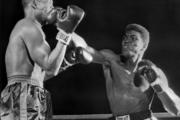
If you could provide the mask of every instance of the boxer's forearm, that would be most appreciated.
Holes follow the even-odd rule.
[[[162,88],[162,92],[158,93],[157,94],[163,105],[166,110],[171,113],[175,115],[180,115],[180,98],[175,94],[171,88],[168,87],[164,88],[166,87]]]
[[[48,70],[46,71],[49,73],[53,75],[57,75],[59,70],[64,58],[66,49],[67,47],[67,45],[62,44],[59,40],[58,42],[55,49],[53,50],[49,56],[48,62],[50,66]]]
[[[88,47],[87,46],[85,50],[92,56],[92,61],[91,62],[102,64],[106,63],[107,61],[103,54],[100,54],[102,53],[89,46]]]
[[[44,81],[46,81],[54,77],[54,75],[48,72],[46,72],[44,77]],[[58,74],[65,70],[69,67],[71,66],[66,66],[65,68],[63,67],[62,69],[63,62],[60,66],[60,67],[57,73]]]
[[[175,115],[176,115],[180,114],[180,99],[176,93],[170,88],[168,84],[168,80],[165,74],[161,69],[156,67],[152,67],[156,73],[158,78],[153,82],[151,82],[151,85],[157,94],[159,98],[163,104],[164,108],[169,112]]]

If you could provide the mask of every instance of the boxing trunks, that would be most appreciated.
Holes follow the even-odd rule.
[[[119,116],[114,116],[108,119],[111,120],[155,120],[153,119],[152,118],[152,114],[150,110],[145,110],[147,111],[144,111],[133,113],[127,115]]]
[[[8,78],[8,84],[1,94],[1,103],[3,107],[2,112],[1,110],[0,120],[51,120],[52,118],[52,107],[50,93],[46,90],[43,87],[42,83],[38,82],[38,80],[34,80],[27,76],[17,75],[19,76],[12,76]]]

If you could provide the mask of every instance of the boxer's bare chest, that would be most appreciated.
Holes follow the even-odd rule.
[[[125,110],[129,111],[134,109],[136,112],[136,109],[146,109],[148,106],[150,102],[149,98],[150,98],[147,93],[149,89],[149,85],[146,83],[144,83],[145,80],[141,78],[137,71],[133,72],[132,72],[128,70],[120,63],[116,61],[112,61],[108,67],[104,67],[104,69],[106,81],[107,95],[111,105],[112,109],[117,109],[117,111],[121,111],[120,107],[121,108],[126,108]]]

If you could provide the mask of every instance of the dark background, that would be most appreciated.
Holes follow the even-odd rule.
[[[143,25],[150,31],[151,39],[148,50],[145,54],[145,58],[153,61],[157,65],[163,69],[169,79],[169,83],[173,90],[175,90],[178,95],[180,95],[180,74],[179,70],[180,66],[180,0],[54,0],[54,6],[61,6],[65,8],[69,4],[76,4],[85,10],[86,15],[76,31],[79,34],[84,37],[88,44],[99,50],[105,48],[112,49],[116,54],[120,52],[121,39],[123,30],[128,23],[137,23]],[[56,77],[46,82],[45,83],[45,87],[51,92],[54,110],[54,114],[85,114],[106,113],[110,113],[108,102],[106,96],[105,83],[101,66],[96,64],[82,65],[79,64],[74,66],[63,72]],[[0,39],[0,92],[4,88],[7,82],[6,77],[4,58],[9,36],[12,29],[16,22],[23,17],[23,12],[21,4],[21,0],[0,0]],[[53,48],[54,45],[53,37],[56,35],[55,27],[49,26],[44,28],[45,32],[46,32],[48,41]],[[153,112],[158,112],[165,111],[156,96],[152,105]]]

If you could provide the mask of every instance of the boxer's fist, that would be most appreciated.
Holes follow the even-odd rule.
[[[72,47],[68,48],[65,55],[65,59],[68,63],[69,64],[71,65],[79,63],[87,64],[91,62],[92,61],[92,57],[88,52],[83,49],[85,48],[79,47]]]
[[[147,79],[150,84],[154,82],[157,78],[157,74],[153,68],[154,67],[156,66],[152,63],[152,62],[148,60],[145,60],[141,62],[140,61],[139,65],[138,65],[141,70],[141,75],[142,75]]]
[[[88,53],[85,49],[81,47],[77,47],[76,49],[77,61],[77,62],[85,64],[87,64],[91,62],[92,62],[93,59],[90,53]]]
[[[57,8],[58,13],[57,14],[57,21],[56,25],[58,29],[62,29],[64,32],[69,33],[73,33],[78,25],[81,21],[83,18],[85,13],[83,9],[82,9],[77,6],[73,5],[69,5],[67,8],[67,10],[61,8],[59,9]]]
[[[168,84],[167,81],[167,79],[164,73],[161,69],[156,67],[151,61],[142,61],[144,62],[140,62],[139,65],[141,73],[141,75],[143,75],[152,87],[157,93],[159,93],[163,92],[164,88],[165,90]]]

